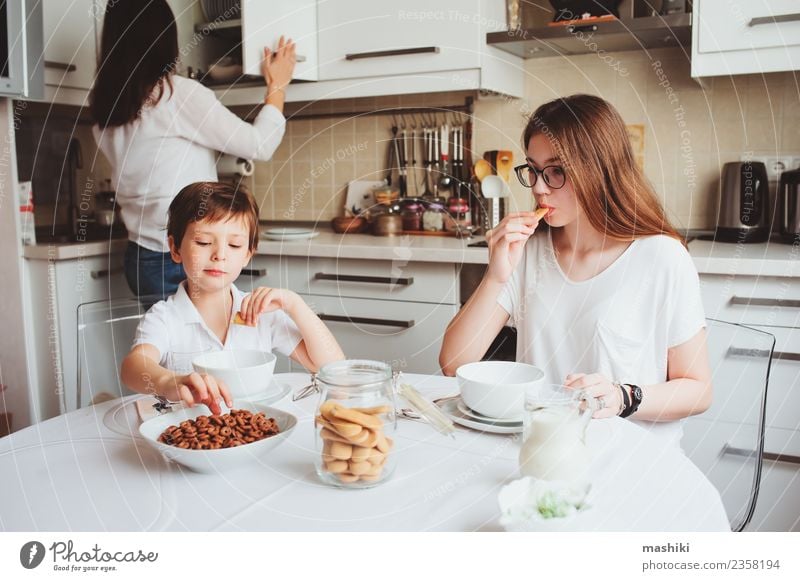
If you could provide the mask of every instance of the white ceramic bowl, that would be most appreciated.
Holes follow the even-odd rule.
[[[586,530],[596,530],[598,523],[594,522],[598,516],[586,500],[591,486],[562,482],[537,480],[530,477],[523,477],[508,484],[501,489],[498,495],[498,502],[501,514],[500,523],[508,532],[570,532]],[[536,508],[538,504],[537,500],[544,492],[554,492],[565,498],[580,502],[581,506],[566,516],[547,518],[540,516]]]
[[[460,366],[456,372],[460,393],[465,404],[474,411],[491,418],[514,419],[521,419],[523,413],[526,389],[544,381],[544,372],[539,368],[525,363],[496,361],[480,361]]]
[[[234,402],[234,409],[245,409],[255,413],[263,411],[267,418],[274,418],[279,426],[280,433],[254,442],[235,447],[212,450],[198,450],[184,449],[158,442],[159,437],[168,426],[180,424],[184,420],[196,418],[201,415],[209,415],[208,409],[202,405],[197,405],[191,408],[183,408],[143,422],[139,427],[139,432],[147,442],[166,458],[181,464],[194,471],[204,473],[218,473],[258,462],[259,458],[283,442],[298,422],[296,417],[281,410],[246,401]]]
[[[195,358],[192,363],[195,371],[202,374],[208,374],[224,382],[234,399],[256,399],[269,397],[275,391],[279,389],[272,381],[276,359],[275,355],[269,352],[256,350],[225,350],[206,353]]]

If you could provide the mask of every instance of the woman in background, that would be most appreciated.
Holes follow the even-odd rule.
[[[218,152],[249,159],[269,160],[279,145],[285,130],[283,111],[286,87],[291,79],[296,61],[294,44],[281,38],[275,53],[265,47],[262,73],[268,83],[264,104],[252,124],[243,121],[220,103],[213,92],[196,81],[175,74],[179,53],[176,21],[166,0],[117,0],[107,4],[102,32],[101,53],[90,105],[95,124],[93,132],[100,149],[112,165],[112,180],[129,240],[124,262],[127,283],[135,294],[158,300],[175,293],[185,274],[181,265],[171,261],[166,235],[167,208],[174,197],[188,183],[217,181],[215,161]]]

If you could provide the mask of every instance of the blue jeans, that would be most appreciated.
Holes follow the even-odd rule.
[[[144,302],[152,304],[176,293],[179,285],[186,277],[183,266],[173,261],[169,253],[163,253],[150,250],[129,241],[124,258],[124,267],[126,279],[131,290],[137,297],[144,298]]]

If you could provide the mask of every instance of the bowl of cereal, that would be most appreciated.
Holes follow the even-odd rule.
[[[217,473],[258,462],[260,458],[285,440],[297,423],[297,417],[284,411],[253,402],[237,401],[229,412],[215,416],[207,415],[207,408],[200,405],[182,408],[145,421],[138,428],[144,439],[166,458],[197,472],[208,473]]]

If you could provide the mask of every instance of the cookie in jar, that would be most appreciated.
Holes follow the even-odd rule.
[[[325,365],[319,372],[318,379],[321,390],[320,401],[315,419],[315,437],[318,454],[316,461],[317,473],[322,481],[333,486],[349,488],[368,488],[381,483],[390,478],[395,468],[395,459],[393,453],[396,424],[393,377],[391,367],[383,362],[363,360],[346,360]]]

